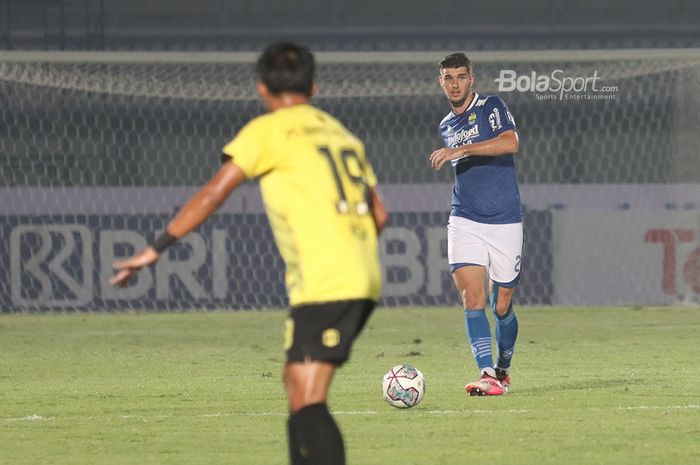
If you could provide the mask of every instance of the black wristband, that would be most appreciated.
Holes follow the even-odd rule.
[[[177,241],[176,237],[166,231],[158,237],[155,241],[149,245],[160,254],[171,245]]]

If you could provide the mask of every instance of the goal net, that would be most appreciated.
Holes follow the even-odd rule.
[[[285,306],[284,267],[274,245],[255,182],[238,190],[211,220],[171,248],[154,268],[142,272],[132,287],[119,291],[109,286],[112,261],[135,252],[161,232],[177,208],[218,168],[221,147],[250,119],[264,111],[253,90],[253,54],[111,53],[0,53],[0,304],[2,312],[39,311],[183,310],[209,308],[264,308]],[[472,53],[477,93],[501,95],[518,123],[521,146],[516,162],[524,205],[526,241],[517,303],[529,305],[656,305],[699,302],[700,296],[700,119],[700,50],[608,50],[604,51],[482,52]],[[366,142],[368,156],[375,167],[391,218],[380,244],[384,274],[384,306],[458,304],[446,263],[446,226],[452,183],[451,170],[431,171],[427,156],[442,144],[436,125],[450,109],[437,83],[437,63],[447,52],[412,53],[318,53],[320,92],[313,102],[337,117]]]

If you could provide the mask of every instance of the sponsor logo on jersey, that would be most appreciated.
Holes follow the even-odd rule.
[[[488,98],[487,96],[486,98],[480,99],[479,98],[475,104],[475,107],[483,106],[486,102]]]
[[[491,127],[494,131],[502,128],[502,124],[499,109],[495,107],[489,116],[488,120]]]
[[[447,141],[447,145],[452,147],[453,146],[461,145],[463,143],[467,143],[469,140],[479,136],[479,130],[478,125],[473,125],[469,130],[463,129],[453,135],[448,137]]]

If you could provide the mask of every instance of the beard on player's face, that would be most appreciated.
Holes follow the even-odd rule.
[[[450,99],[450,102],[453,108],[457,108],[460,107],[466,102],[468,93],[467,95],[465,92],[465,94],[461,99],[455,100]]]

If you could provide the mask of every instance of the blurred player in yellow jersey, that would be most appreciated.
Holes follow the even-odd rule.
[[[290,43],[278,43],[266,48],[257,61],[257,90],[269,113],[251,120],[223,150],[223,165],[207,184],[186,203],[155,242],[131,258],[113,264],[118,271],[111,281],[115,286],[124,287],[140,268],[153,264],[167,247],[203,223],[244,180],[258,177],[268,217],[277,245],[286,265],[286,283],[291,307],[285,330],[286,363],[284,369],[284,382],[288,397],[290,413],[288,424],[290,459],[293,465],[343,465],[345,461],[343,438],[326,405],[329,388],[336,368],[348,360],[352,344],[372,312],[380,294],[380,272],[377,239],[387,220],[387,213],[378,194],[375,175],[365,156],[363,143],[333,117],[308,103],[316,91],[314,58],[308,50]]]

